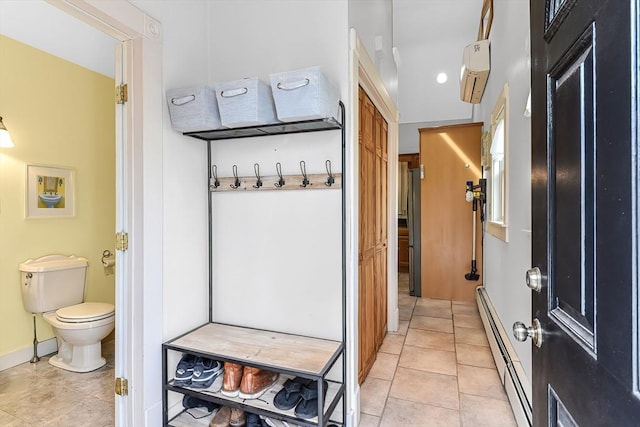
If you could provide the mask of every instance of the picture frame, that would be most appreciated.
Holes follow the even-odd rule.
[[[75,216],[75,171],[71,168],[34,165],[27,165],[26,172],[26,195],[25,218],[34,218],[71,217]]]

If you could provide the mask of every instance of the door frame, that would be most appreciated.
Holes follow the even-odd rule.
[[[389,202],[387,208],[388,250],[387,263],[387,331],[397,331],[399,326],[397,249],[397,165],[399,138],[399,112],[364,45],[358,37],[356,31],[352,28],[349,35],[349,92],[348,121],[349,125],[348,140],[352,142],[346,151],[346,169],[351,172],[345,181],[348,214],[347,231],[347,257],[349,261],[347,270],[347,324],[346,345],[351,351],[347,352],[347,407],[348,425],[358,425],[360,412],[360,389],[358,385],[358,237],[359,223],[358,214],[359,178],[358,133],[359,111],[358,94],[360,85],[388,124],[388,181],[387,196]]]
[[[123,141],[116,141],[116,231],[129,233],[128,249],[116,253],[116,349],[115,376],[128,379],[129,397],[115,397],[116,426],[160,426],[162,417],[160,372],[161,368],[160,345],[162,341],[162,270],[156,266],[162,258],[162,197],[143,197],[147,194],[162,194],[162,60],[162,28],[159,22],[125,0],[98,1],[94,0],[44,0],[52,5],[122,42],[122,80],[129,86],[128,101],[116,115],[116,129]],[[154,212],[153,217],[145,218],[144,212]]]

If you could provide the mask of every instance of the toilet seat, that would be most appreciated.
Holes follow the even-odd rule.
[[[61,322],[66,323],[84,323],[102,320],[113,316],[115,311],[114,304],[93,302],[86,302],[83,303],[61,308],[56,311],[56,319]]]

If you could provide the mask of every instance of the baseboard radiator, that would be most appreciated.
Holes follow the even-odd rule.
[[[507,395],[517,423],[519,427],[532,427],[531,389],[530,384],[514,349],[484,287],[479,285],[476,289],[476,301],[499,375]]]

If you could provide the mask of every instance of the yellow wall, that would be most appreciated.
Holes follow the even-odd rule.
[[[21,299],[18,264],[27,259],[55,253],[84,256],[89,260],[87,300],[94,301],[114,302],[114,274],[107,274],[100,261],[104,249],[114,250],[115,210],[115,185],[114,80],[11,39],[0,34],[0,114],[11,134],[15,147],[10,149],[0,149],[0,356],[30,345],[32,341],[32,316],[24,311]],[[72,168],[75,172],[75,216],[71,218],[25,218],[26,165],[33,165]],[[38,315],[38,339],[43,340],[53,337],[52,329]]]

